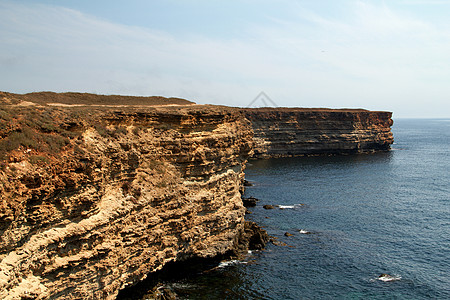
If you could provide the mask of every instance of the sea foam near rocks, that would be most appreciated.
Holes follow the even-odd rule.
[[[304,204],[296,204],[292,205],[277,205],[278,208],[283,209],[293,209],[300,208],[304,206]]]

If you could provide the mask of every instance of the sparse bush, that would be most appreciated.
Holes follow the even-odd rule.
[[[56,134],[43,133],[39,131],[34,130],[29,127],[22,127],[22,128],[9,134],[9,135],[0,141],[0,158],[4,160],[8,153],[21,147],[34,149],[42,152],[46,152],[51,154],[55,154],[62,150],[62,148],[70,143],[69,139],[60,135]]]
[[[128,132],[126,127],[124,126],[118,126],[111,132],[111,136],[114,137],[116,137],[120,135],[126,135]]]
[[[43,156],[35,155],[33,155],[29,157],[29,162],[32,164],[39,164],[40,162],[47,163],[49,162],[48,158],[47,158]]]
[[[2,109],[0,109],[0,119],[7,120],[5,121],[10,121],[12,119],[9,113],[6,111]]]
[[[96,131],[97,131],[99,135],[103,137],[107,137],[109,134],[107,129],[105,125],[101,124],[95,124],[94,127]]]

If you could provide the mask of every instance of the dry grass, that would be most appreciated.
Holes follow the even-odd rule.
[[[0,159],[6,159],[11,151],[21,149],[33,149],[40,153],[55,155],[71,142],[69,140],[79,136],[80,132],[68,130],[67,121],[71,118],[63,112],[56,109],[29,107],[12,106],[10,107],[0,107]],[[35,161],[40,161],[37,157]]]
[[[39,92],[24,94],[16,94],[0,92],[0,98],[9,99],[17,103],[17,100],[30,102],[41,105],[46,105],[50,103],[58,103],[68,105],[134,105],[139,106],[174,105],[187,105],[194,104],[193,102],[179,98],[167,98],[160,96],[153,96],[147,97],[133,96],[111,95],[101,95],[86,93],[77,93],[69,92],[65,93],[43,92]]]

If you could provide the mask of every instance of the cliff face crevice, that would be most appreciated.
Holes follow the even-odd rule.
[[[244,114],[252,124],[254,135],[254,157],[258,158],[265,157],[293,156],[300,155],[358,153],[382,150],[389,150],[394,138],[390,128],[393,124],[391,112],[382,112],[362,110],[301,109],[295,108],[262,108],[260,109],[245,109]]]
[[[144,278],[150,273],[163,267],[167,262],[199,257],[212,257],[232,250],[239,235],[243,230],[245,209],[242,204],[240,191],[245,163],[251,152],[251,127],[237,110],[220,107],[192,106],[184,107],[133,109],[89,109],[81,112],[74,108],[3,108],[2,117],[9,120],[2,125],[3,147],[7,149],[12,142],[7,139],[12,135],[26,138],[23,132],[32,131],[31,137],[50,143],[44,145],[25,142],[9,152],[2,166],[0,192],[0,299],[36,298],[40,299],[53,298],[105,299],[115,297],[119,290]],[[30,124],[25,122],[36,109],[49,115],[48,123]],[[52,152],[49,146],[63,133],[67,135],[58,151]],[[80,113],[87,116],[81,120],[75,117]]]

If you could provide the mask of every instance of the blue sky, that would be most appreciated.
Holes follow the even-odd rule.
[[[450,1],[442,0],[343,1],[246,0],[236,1],[176,0],[154,1],[134,0],[122,1],[84,0],[0,1],[0,90],[19,93],[47,90],[59,92],[73,91],[109,94],[177,96],[203,103],[245,106],[262,90],[280,106],[325,107],[347,107],[394,111],[394,117],[450,117]]]

